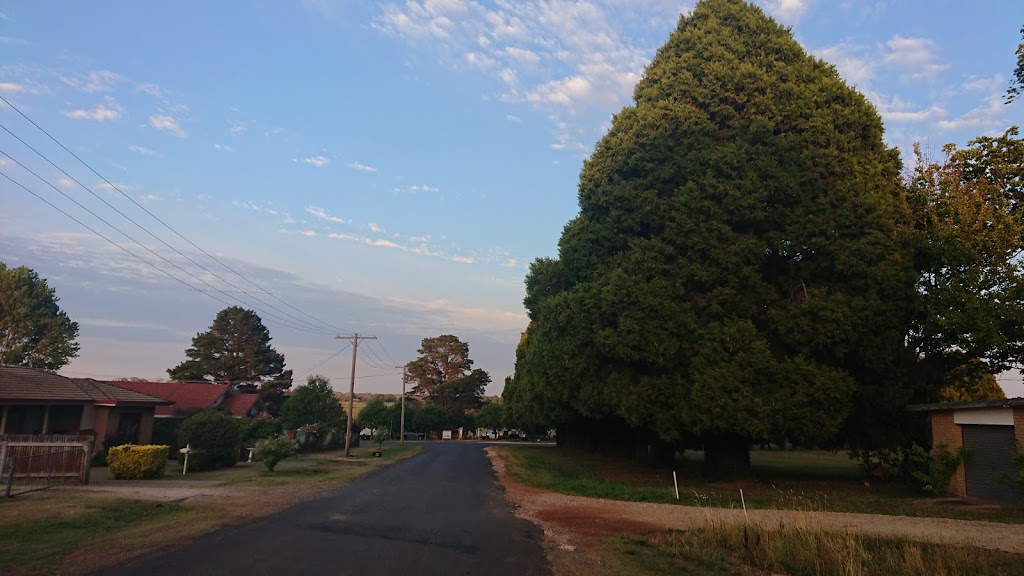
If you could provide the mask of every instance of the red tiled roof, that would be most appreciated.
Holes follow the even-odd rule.
[[[119,389],[91,379],[74,379],[37,369],[12,366],[0,366],[0,400],[7,401],[61,402],[68,403],[120,404],[166,404],[160,398],[142,393]]]
[[[220,406],[230,412],[235,417],[245,417],[249,411],[260,399],[258,394],[244,393],[226,397]]]
[[[137,381],[115,381],[107,383],[118,387],[158,397],[173,403],[173,405],[156,407],[156,416],[175,416],[182,412],[206,409],[216,406],[229,391],[230,387],[226,385],[205,382],[159,382]]]

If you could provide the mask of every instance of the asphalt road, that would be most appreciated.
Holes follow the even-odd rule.
[[[135,561],[109,574],[149,576],[215,575],[241,574],[246,576],[299,574],[306,575],[461,575],[516,576],[547,575],[551,573],[541,546],[542,532],[532,523],[514,516],[480,443],[429,443],[423,453],[390,466],[314,500],[304,502],[275,515],[245,525],[221,529],[183,547]]]

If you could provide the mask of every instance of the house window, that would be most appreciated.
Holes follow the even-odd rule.
[[[139,431],[141,423],[141,413],[120,413],[117,430],[117,441],[127,443],[138,443]]]
[[[7,419],[4,433],[9,434],[26,434],[35,435],[42,434],[45,417],[45,406],[33,406],[17,405],[8,407]]]
[[[79,405],[56,405],[51,407],[47,429],[49,434],[77,434],[80,430],[80,425],[83,411],[83,407]]]

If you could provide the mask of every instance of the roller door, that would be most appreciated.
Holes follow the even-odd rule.
[[[968,496],[994,500],[1011,501],[1018,501],[1020,497],[1019,486],[1010,482],[1018,476],[1017,469],[1011,458],[1015,446],[1014,427],[1001,425],[962,425],[963,440],[970,453],[965,460],[966,488]]]

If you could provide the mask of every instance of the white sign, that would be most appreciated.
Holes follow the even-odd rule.
[[[442,440],[451,440],[452,438],[452,430],[443,430],[442,433]]]

